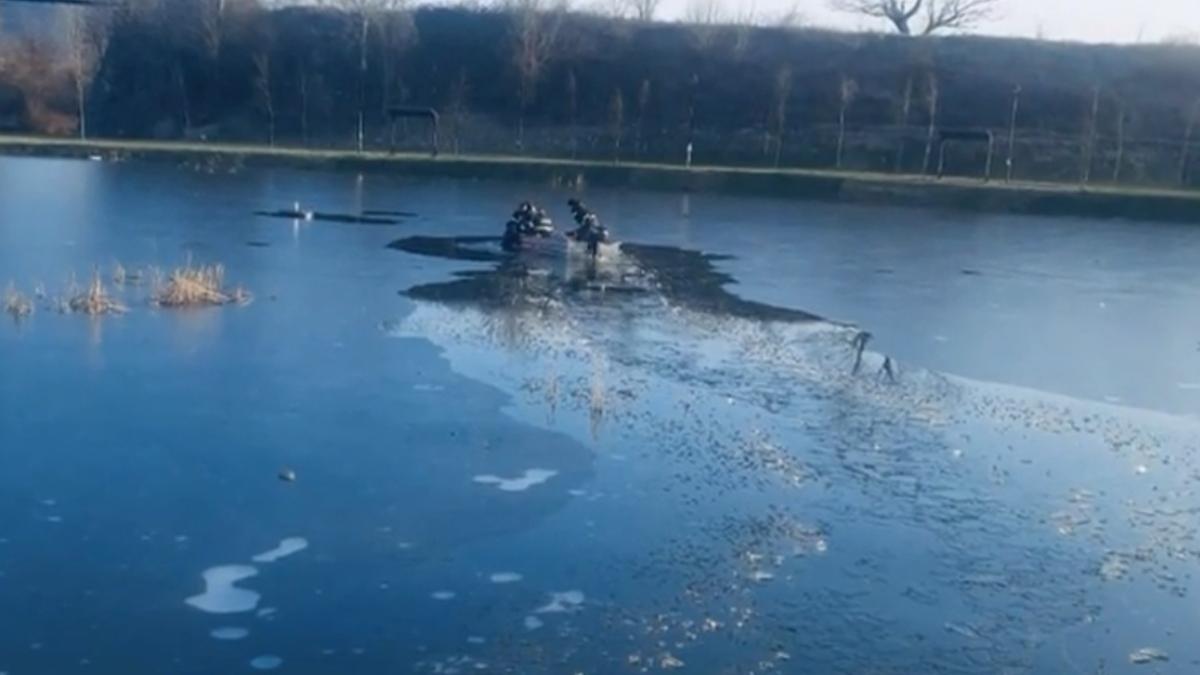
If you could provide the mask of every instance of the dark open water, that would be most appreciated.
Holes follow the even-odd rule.
[[[0,283],[47,291],[33,317],[0,325],[0,674],[352,672],[1052,673],[1196,672],[1197,471],[1200,335],[1199,229],[1143,223],[1014,218],[693,195],[686,208],[677,194],[591,191],[583,196],[630,246],[593,268],[582,261],[494,260],[489,243],[459,243],[451,237],[492,235],[519,198],[534,197],[565,220],[567,193],[539,186],[275,171],[212,175],[151,165],[0,159]],[[178,312],[149,306],[145,285],[112,286],[130,312],[97,320],[52,309],[71,278],[177,264],[223,262],[228,278],[255,293],[250,305]],[[299,221],[253,216],[298,202],[319,212],[415,211],[395,225]],[[860,329],[874,336],[858,374],[851,342]],[[895,359],[896,382],[878,373],[885,357]]]

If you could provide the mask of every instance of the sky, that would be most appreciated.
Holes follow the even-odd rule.
[[[978,27],[974,32],[1033,38],[1040,34],[1049,39],[1094,42],[1158,42],[1164,39],[1189,35],[1200,42],[1200,0],[999,0],[999,17]],[[887,24],[879,20],[857,18],[830,10],[827,0],[723,0],[727,12],[735,13],[752,1],[756,15],[777,16],[794,6],[806,17],[806,24],[849,29],[885,29]],[[676,18],[683,15],[690,0],[663,0],[662,9],[663,18]]]

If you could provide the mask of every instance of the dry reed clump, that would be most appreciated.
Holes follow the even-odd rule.
[[[164,282],[160,273],[155,274],[156,280],[152,299],[155,304],[166,307],[194,307],[233,304],[244,304],[251,299],[250,294],[240,286],[229,289],[224,288],[224,270],[221,265],[195,266],[190,265],[174,269]]]
[[[34,306],[30,299],[17,291],[13,285],[9,284],[5,289],[4,298],[4,307],[6,312],[16,319],[20,319],[28,316],[33,313]]]
[[[81,291],[76,289],[68,293],[66,307],[69,311],[83,313],[94,316],[106,314],[125,313],[127,309],[109,295],[100,276],[99,272],[95,272],[91,281],[87,288]]]

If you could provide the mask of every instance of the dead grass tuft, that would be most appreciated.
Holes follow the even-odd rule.
[[[69,311],[87,314],[93,316],[108,314],[118,314],[126,312],[127,308],[115,300],[107,291],[98,271],[96,271],[88,287],[81,291],[74,289],[68,293],[68,299],[66,307]]]
[[[231,304],[244,304],[250,301],[251,295],[240,286],[229,288],[224,287],[224,270],[221,265],[195,266],[189,265],[174,269],[164,283],[161,273],[156,273],[152,299],[155,304],[166,307],[198,307]]]
[[[34,306],[32,302],[28,297],[17,291],[13,285],[9,284],[5,289],[4,298],[4,305],[5,311],[15,319],[20,319],[28,316],[33,313]]]

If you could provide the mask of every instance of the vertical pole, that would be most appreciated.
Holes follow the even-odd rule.
[[[1021,85],[1015,85],[1013,91],[1009,130],[1008,145],[1008,152],[1006,162],[1006,182],[1010,182],[1013,180],[1014,168],[1015,141],[1015,136],[1022,89]]]
[[[994,136],[992,132],[988,130],[988,146],[984,182],[990,182],[992,174],[993,159],[994,151]]]
[[[1193,106],[1188,120],[1181,149],[1179,166],[1178,179],[1181,185],[1186,182],[1187,174],[1187,169],[1190,157],[1190,153],[1191,143],[1198,115],[1200,115],[1200,99]]]
[[[360,57],[360,67],[358,87],[358,104],[357,127],[357,149],[359,153],[363,152],[365,147],[365,83],[367,67],[367,42],[369,22],[365,7],[361,12]]]
[[[895,173],[900,173],[903,171],[905,152],[905,143],[907,139],[907,132],[911,109],[913,88],[913,83],[912,76],[910,73],[906,80],[900,125],[900,139],[896,157]]]
[[[432,157],[437,158],[440,153],[440,117],[435,110],[432,119]]]

